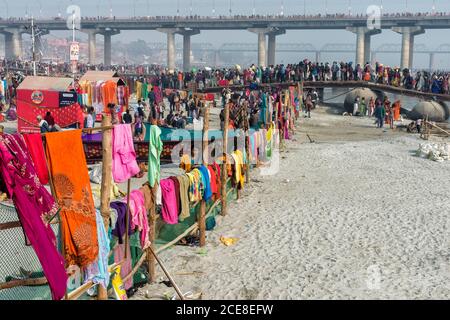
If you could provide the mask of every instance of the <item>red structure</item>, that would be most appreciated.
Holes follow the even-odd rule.
[[[18,131],[22,133],[29,133],[40,132],[37,119],[37,115],[41,115],[43,119],[48,111],[54,118],[56,124],[63,128],[83,123],[83,113],[77,101],[77,96],[76,92],[71,91],[72,82],[72,78],[64,78],[29,76],[21,83],[17,89],[17,104],[18,126]]]

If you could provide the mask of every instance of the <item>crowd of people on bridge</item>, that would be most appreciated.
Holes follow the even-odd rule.
[[[306,11],[302,14],[285,14],[281,12],[279,13],[257,14],[255,13],[250,15],[240,14],[231,14],[231,10],[229,15],[218,15],[204,16],[195,14],[183,15],[178,14],[176,15],[152,16],[154,15],[124,17],[126,16],[115,17],[115,15],[105,16],[87,16],[81,17],[81,21],[108,20],[185,20],[226,19],[306,19],[328,18],[339,19],[347,19],[358,18],[365,19],[369,17],[369,15],[365,13],[354,13],[350,12],[344,13],[306,14]],[[382,17],[388,18],[411,17],[450,16],[450,12],[446,12],[442,11],[438,12],[434,10],[433,11],[423,12],[404,12],[390,13],[386,12],[382,13]],[[10,17],[6,18],[0,17],[0,21],[16,22],[21,21],[27,21],[31,19],[30,17]],[[43,17],[40,19],[62,20],[66,18],[59,14],[59,16],[47,18]]]

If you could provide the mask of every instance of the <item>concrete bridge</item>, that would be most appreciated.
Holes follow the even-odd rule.
[[[370,61],[370,44],[371,36],[378,34],[383,30],[389,29],[402,35],[401,54],[401,68],[412,68],[414,41],[415,36],[424,33],[426,29],[450,29],[450,15],[394,16],[383,16],[381,20],[380,29],[368,29],[367,17],[339,16],[308,17],[302,16],[280,16],[187,17],[148,17],[131,19],[127,18],[82,18],[81,23],[81,32],[88,34],[89,52],[89,62],[95,65],[96,34],[104,35],[104,64],[111,65],[111,37],[123,31],[142,30],[155,30],[167,34],[167,64],[170,69],[175,69],[175,34],[183,35],[183,69],[190,70],[191,36],[199,34],[203,30],[245,30],[257,34],[258,44],[258,65],[263,66],[275,64],[276,42],[276,36],[283,34],[290,30],[345,30],[356,34],[356,64],[363,64]],[[7,20],[0,20],[0,33],[4,35],[7,59],[16,59],[22,56],[21,40],[22,34],[31,32],[31,21],[11,18]],[[35,24],[39,27],[43,34],[58,30],[67,30],[66,20],[60,18],[35,20]]]

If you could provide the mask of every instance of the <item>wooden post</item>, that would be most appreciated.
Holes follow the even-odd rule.
[[[223,142],[223,161],[221,171],[221,216],[225,216],[227,212],[227,175],[228,177],[227,170],[227,161],[228,141],[228,137],[229,115],[229,105],[227,102],[224,107],[224,119]]]
[[[209,140],[208,134],[209,126],[209,110],[206,106],[203,122],[203,134],[202,145],[203,165],[208,166],[209,152],[208,146]],[[206,246],[206,200],[202,199],[200,203],[200,209],[198,225],[199,225],[200,239],[200,247]]]
[[[131,183],[131,179],[128,179],[127,185],[127,189],[126,216],[126,220],[125,239],[125,250],[124,259],[126,259],[128,258],[129,244],[129,223],[130,223],[129,219],[130,209],[130,201]]]
[[[279,121],[278,117],[282,118],[283,120],[283,116],[282,111],[284,107],[283,104],[283,100],[282,98],[283,92],[284,91],[280,90],[280,94],[279,99],[280,109],[281,115],[278,115],[277,120],[277,125],[279,132],[279,134],[280,144],[283,149],[284,143],[283,125],[283,121]],[[278,109],[277,107],[277,111],[278,113]]]
[[[265,97],[266,101],[266,113],[264,127],[266,129],[268,129],[268,125],[272,122],[272,114],[270,112],[270,97],[268,93],[267,93]]]
[[[245,174],[246,178],[246,183],[248,184],[250,180],[250,148],[249,143],[250,145],[249,136],[249,132],[250,126],[248,114],[248,106],[246,103],[245,108],[245,116],[246,118],[244,127],[245,129],[245,143],[244,148],[245,146],[246,160],[246,170]]]
[[[155,187],[151,188],[152,198],[155,199],[154,203],[152,207],[149,211],[149,234],[150,248],[147,249],[147,253],[148,275],[148,283],[152,283],[156,282],[156,268],[155,257],[152,253],[152,249],[154,252],[156,249],[154,245],[156,234],[155,223],[156,225],[156,196],[155,192],[156,188],[156,184]]]
[[[110,217],[110,200],[112,181],[112,129],[108,129],[103,131],[102,138],[102,171],[101,194],[101,209],[100,209],[104,224],[106,232],[108,233]],[[107,288],[105,288],[101,285],[98,285],[98,293],[97,300],[108,300]],[[104,114],[102,118],[102,127],[111,126],[111,116],[108,114]]]

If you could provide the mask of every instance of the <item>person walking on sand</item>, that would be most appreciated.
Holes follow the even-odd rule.
[[[421,133],[422,119],[418,119],[417,121],[416,119],[416,127],[419,134]]]
[[[394,129],[394,105],[395,103],[391,105],[388,110],[388,120],[390,127],[390,129]]]
[[[313,104],[311,96],[311,94],[308,94],[306,98],[306,103],[305,101],[306,109],[306,113],[308,114],[308,118],[311,118],[311,109],[313,108]],[[306,118],[306,115],[305,116]]]
[[[378,103],[374,111],[374,115],[376,118],[377,128],[383,128],[384,124],[384,120],[386,112],[385,111],[384,105],[382,103]]]
[[[356,116],[359,111],[359,95],[357,98],[356,96],[353,107],[353,111],[352,115],[355,116]]]
[[[365,97],[362,97],[359,107],[359,116],[363,117],[366,116],[366,111],[367,107],[366,106]]]
[[[373,97],[371,97],[369,102],[368,115],[370,117],[372,117],[375,109],[375,101]]]

